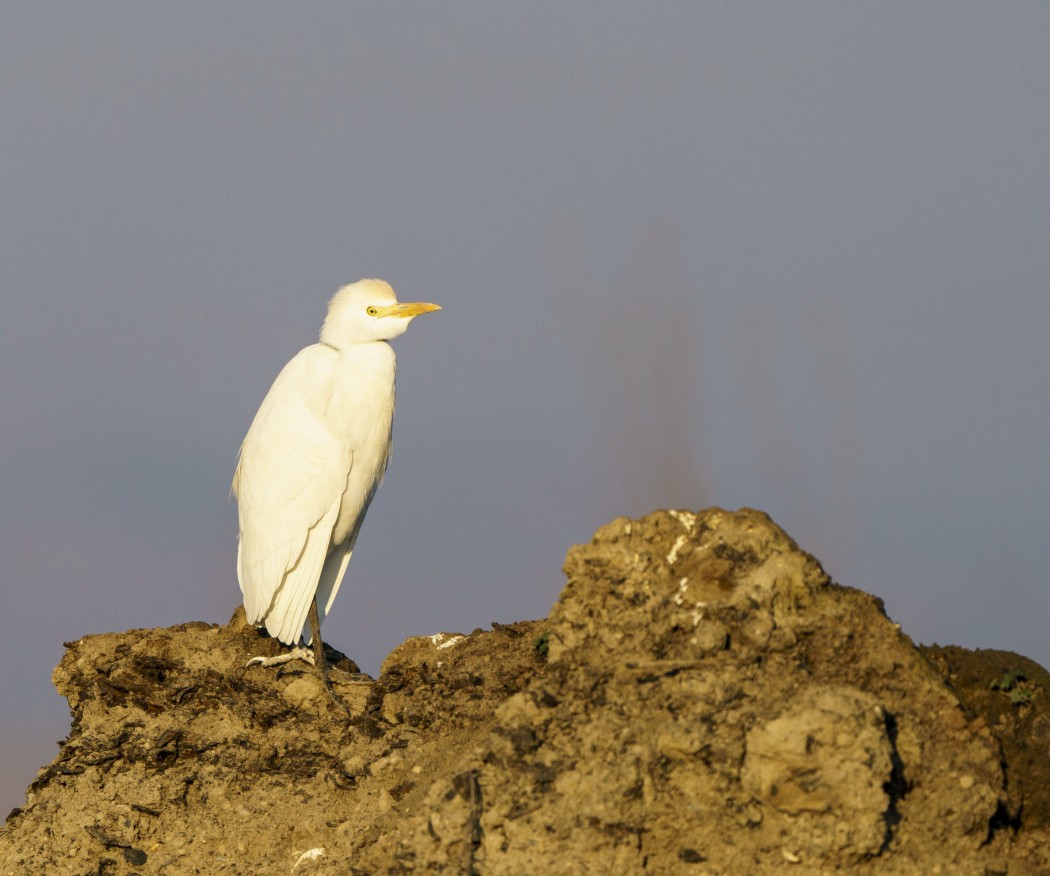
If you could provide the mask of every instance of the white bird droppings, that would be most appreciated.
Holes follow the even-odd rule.
[[[676,605],[682,606],[684,602],[684,595],[688,587],[688,577],[682,577],[679,582],[677,591],[673,599]]]
[[[442,650],[453,647],[466,638],[462,635],[457,634],[451,635],[443,633],[440,633],[428,636],[438,650]]]
[[[670,516],[679,521],[687,530],[691,530],[695,525],[697,517],[694,513],[674,510],[669,510],[668,512]]]
[[[666,558],[668,564],[673,565],[677,560],[679,550],[685,545],[688,540],[687,535],[679,535]]]
[[[298,858],[293,867],[293,871],[299,867],[301,863],[314,861],[326,855],[326,850],[322,847],[316,847],[303,852]]]
[[[694,628],[704,619],[707,606],[705,602],[699,601],[694,602],[690,613]],[[672,600],[677,606],[682,607],[685,603],[685,595],[688,588],[688,577],[684,577],[679,580],[677,591]]]

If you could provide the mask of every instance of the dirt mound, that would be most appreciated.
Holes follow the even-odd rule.
[[[199,624],[88,637],[70,645],[53,678],[74,713],[70,736],[0,831],[0,874],[393,874],[423,872],[499,874],[655,873],[721,874],[802,873],[1050,873],[1047,673],[1016,655],[949,648],[920,650],[886,617],[877,598],[832,583],[817,563],[759,511],[695,513],[672,511],[614,521],[567,555],[568,583],[547,620],[407,640],[388,656],[376,681],[364,677],[340,654],[333,680],[354,717],[346,719],[308,668],[241,669],[248,657],[279,650],[238,616],[225,628]]]

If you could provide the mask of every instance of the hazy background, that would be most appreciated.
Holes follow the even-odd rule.
[[[240,598],[234,570],[236,513],[227,496],[238,444],[283,362],[316,337],[329,295],[362,275],[387,278],[404,297],[444,304],[397,342],[400,370],[394,456],[325,634],[371,672],[403,637],[543,616],[559,593],[564,552],[609,519],[665,507],[756,506],[767,511],[839,580],[884,596],[889,613],[917,640],[1016,650],[1050,665],[1050,600],[1045,579],[1050,503],[1050,5],[1039,3],[482,3],[3,3],[0,42],[0,482],[0,816],[7,812],[68,730],[68,708],[48,682],[65,641],[96,632],[228,619]]]

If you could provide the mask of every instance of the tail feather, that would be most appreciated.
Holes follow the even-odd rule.
[[[302,637],[311,605],[316,595],[321,574],[327,558],[331,535],[338,509],[336,503],[309,532],[304,550],[297,563],[287,571],[265,618],[266,627],[269,633],[288,645],[296,645]]]

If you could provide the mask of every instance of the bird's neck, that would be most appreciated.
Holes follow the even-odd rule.
[[[396,361],[393,350],[389,344],[381,341],[350,345],[337,351],[331,360],[326,408],[327,424],[336,435],[365,435],[377,430],[382,434],[388,434],[394,406]]]
[[[396,357],[392,346],[385,341],[380,340],[349,345],[343,348],[337,348],[340,364],[350,372],[393,381],[396,369]]]

